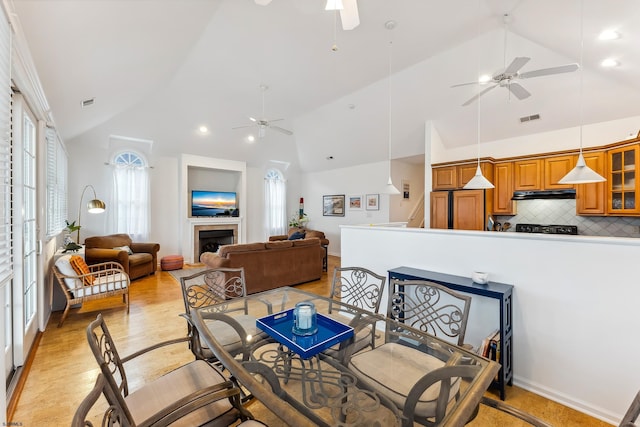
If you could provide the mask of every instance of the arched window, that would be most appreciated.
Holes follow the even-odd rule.
[[[264,179],[265,183],[264,189],[265,203],[265,228],[267,236],[286,234],[287,230],[286,203],[286,182],[281,172],[276,169],[269,169],[266,174]]]
[[[117,153],[113,158],[114,172],[114,219],[116,232],[129,234],[133,241],[148,241],[150,216],[149,213],[149,182],[147,162],[140,154],[130,151]]]

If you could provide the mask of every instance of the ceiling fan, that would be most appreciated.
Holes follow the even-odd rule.
[[[357,27],[360,23],[357,2],[357,0],[327,0],[325,10],[334,11],[339,10],[342,24],[343,30],[351,30]],[[263,6],[270,4],[272,0],[254,0],[256,4]]]
[[[469,105],[480,97],[496,87],[506,87],[510,93],[520,100],[528,98],[531,94],[517,80],[576,71],[579,67],[578,63],[573,63],[559,66],[523,72],[519,71],[532,59],[528,57],[516,57],[511,63],[502,70],[493,74],[490,78],[484,81],[478,81],[453,85],[452,88],[469,85],[482,84],[493,84],[478,93],[463,104],[463,106]],[[504,32],[504,64],[506,64],[508,25],[511,19],[509,14],[503,14]]]
[[[516,57],[504,70],[494,74],[486,83],[491,85],[477,94],[461,105],[467,106],[491,90],[499,86],[507,88],[514,96],[520,100],[527,98],[531,95],[517,80],[576,71],[580,66],[576,63],[568,64],[555,67],[534,70],[521,73],[519,70],[527,64],[530,58],[526,57]],[[453,85],[452,87],[456,87],[468,85],[484,84],[477,81]]]
[[[262,92],[262,116],[258,119],[250,116],[249,119],[252,123],[252,124],[234,127],[231,129],[249,128],[247,127],[258,126],[258,137],[263,138],[266,133],[266,129],[269,128],[287,135],[293,135],[293,132],[284,128],[276,126],[271,123],[284,120],[283,118],[277,119],[267,120],[265,117],[265,103],[264,99],[266,90],[268,90],[268,85],[261,85],[260,88]]]

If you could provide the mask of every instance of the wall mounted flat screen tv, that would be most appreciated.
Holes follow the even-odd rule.
[[[212,191],[204,190],[193,190],[191,200],[191,217],[238,216],[238,212],[237,194],[234,192]]]

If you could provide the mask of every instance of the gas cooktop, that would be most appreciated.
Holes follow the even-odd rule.
[[[551,225],[529,224],[516,224],[515,232],[533,233],[554,234],[577,235],[578,231],[577,226],[573,225]]]

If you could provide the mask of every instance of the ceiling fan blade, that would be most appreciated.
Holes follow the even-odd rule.
[[[277,122],[275,121],[280,121],[284,120],[283,118],[279,118],[277,119],[267,120],[268,123]]]
[[[293,132],[289,130],[282,128],[278,126],[270,126],[270,128],[287,135],[293,135]]]
[[[523,67],[530,59],[529,57],[516,57],[506,68],[504,72],[504,74],[513,74],[515,73]]]
[[[487,88],[477,94],[464,103],[462,106],[466,106],[470,104],[489,91],[493,89],[499,85],[495,84],[494,85]]]
[[[244,126],[240,126],[232,127],[232,129],[236,129],[245,128],[256,126],[254,125],[242,125]]]
[[[472,82],[457,84],[450,86],[451,88],[464,86],[480,84],[479,83],[477,80],[476,82]]]
[[[534,70],[522,73],[517,76],[523,78],[529,78],[563,73],[572,72],[578,70],[579,66],[577,63],[573,63],[560,66],[542,69]]]
[[[531,93],[527,91],[524,87],[519,84],[515,82],[513,82],[509,84],[508,83],[507,87],[512,94],[513,94],[520,100],[527,98],[531,95]]]
[[[254,0],[257,5],[265,6],[269,4],[272,0]]]
[[[258,122],[258,121],[257,119],[253,117],[249,117],[249,120],[253,122]]]
[[[357,2],[357,0],[342,0],[343,5],[343,9],[340,10],[340,14],[343,30],[351,30],[357,27],[360,23]]]

